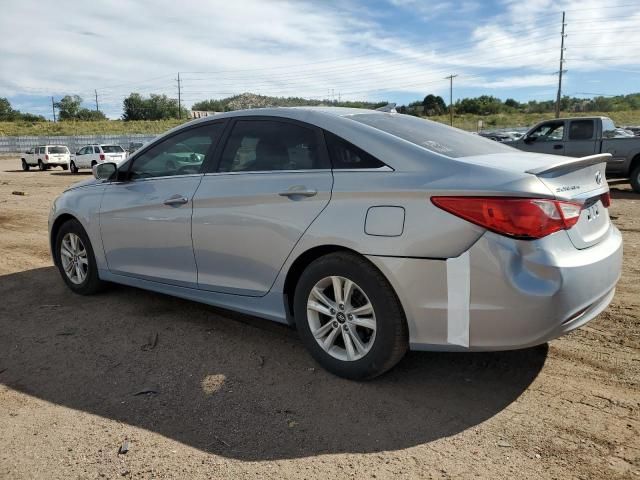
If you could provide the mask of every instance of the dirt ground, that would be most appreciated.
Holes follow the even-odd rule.
[[[613,185],[612,214],[625,239],[624,272],[611,307],[584,328],[544,346],[522,351],[475,354],[410,353],[393,371],[371,382],[359,383],[336,378],[319,368],[305,351],[293,330],[276,324],[145,291],[116,286],[95,297],[77,297],[64,286],[48,255],[47,217],[52,199],[68,185],[87,177],[60,171],[22,173],[17,160],[0,158],[0,479],[132,478],[383,478],[516,478],[601,479],[640,478],[640,195],[633,194],[626,184]],[[127,438],[129,451],[123,455],[118,450]]]

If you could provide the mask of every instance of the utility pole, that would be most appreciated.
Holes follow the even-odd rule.
[[[178,72],[177,80],[178,88],[178,118],[181,119],[181,88],[180,77],[180,73]]]
[[[560,104],[561,100],[562,80],[562,74],[567,70],[563,70],[564,60],[564,49],[565,29],[566,24],[565,21],[565,13],[563,10],[562,17],[561,42],[560,57],[560,62],[558,76],[558,88],[556,101],[555,112],[555,117],[558,118],[560,117]]]
[[[97,90],[94,90],[95,94],[96,111],[99,111],[99,107],[98,98]]]
[[[54,97],[52,95],[51,100],[52,104],[53,120],[55,122],[56,122],[56,118],[55,107]]]
[[[453,85],[453,78],[457,77],[459,75],[455,74],[444,78],[450,80],[450,105],[449,109],[450,113],[450,125],[453,126],[453,103],[452,99]]]

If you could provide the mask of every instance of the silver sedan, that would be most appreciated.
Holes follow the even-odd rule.
[[[469,351],[515,349],[541,344],[585,324],[609,305],[621,271],[622,239],[608,216],[609,190],[604,175],[607,154],[577,159],[525,152],[442,125],[410,116],[356,109],[326,108],[279,108],[231,112],[191,122],[172,130],[136,152],[123,164],[102,163],[94,168],[95,178],[73,186],[54,201],[49,220],[52,255],[64,281],[77,294],[92,294],[110,281],[173,295],[250,314],[295,326],[312,356],[329,371],[348,378],[371,378],[393,367],[409,349]]]

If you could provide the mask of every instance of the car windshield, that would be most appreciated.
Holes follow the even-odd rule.
[[[64,154],[69,153],[68,147],[64,146],[54,146],[48,148],[48,152],[51,154]]]
[[[104,153],[120,153],[124,151],[119,145],[104,145],[101,147]]]
[[[347,117],[356,121],[388,133],[434,152],[454,158],[477,155],[513,152],[512,148],[491,140],[464,131],[431,121],[407,115],[393,114],[371,113],[373,114],[358,114]]]

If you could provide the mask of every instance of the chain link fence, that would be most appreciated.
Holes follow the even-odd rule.
[[[38,145],[66,145],[72,153],[76,152],[81,147],[88,144],[108,144],[119,145],[128,150],[130,143],[147,143],[154,139],[158,135],[142,134],[120,134],[118,135],[85,135],[63,136],[16,136],[0,137],[0,153],[5,154],[18,154]]]

